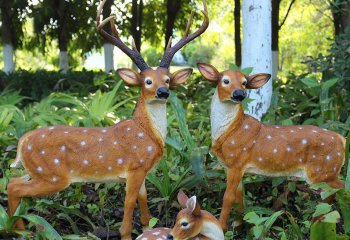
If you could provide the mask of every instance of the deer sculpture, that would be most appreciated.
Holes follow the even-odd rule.
[[[172,240],[224,240],[224,235],[222,229],[218,220],[210,213],[204,210],[201,210],[200,205],[197,200],[196,196],[188,198],[182,190],[178,194],[178,201],[183,209],[179,212],[177,216],[175,225],[173,229],[167,228],[157,228],[150,230],[146,230],[143,234],[136,238],[138,240],[161,240],[165,239]]]
[[[270,126],[263,124],[251,116],[244,114],[242,104],[246,96],[245,89],[259,89],[271,78],[270,74],[261,73],[250,76],[246,76],[239,71],[229,70],[220,73],[214,66],[199,62],[198,68],[204,78],[216,84],[216,90],[212,99],[211,108],[212,150],[216,155],[227,167],[227,186],[225,191],[220,219],[221,226],[226,230],[229,216],[233,203],[237,203],[242,210],[243,206],[242,178],[245,172],[267,176],[293,176],[302,178],[310,184],[325,182],[333,188],[343,188],[345,183],[337,178],[345,160],[345,138],[337,133],[313,126]]]
[[[105,39],[119,48],[131,58],[141,72],[139,73],[131,69],[122,68],[117,71],[119,75],[128,85],[141,87],[141,92],[132,119],[122,121],[111,127],[95,128],[56,126],[34,130],[24,135],[19,141],[16,161],[10,166],[19,167],[22,163],[28,174],[29,178],[13,179],[8,186],[8,214],[13,215],[22,197],[32,197],[45,196],[59,192],[75,182],[93,182],[126,181],[126,195],[124,205],[124,216],[120,231],[122,239],[131,239],[132,217],[136,202],[138,200],[141,213],[141,221],[144,226],[148,226],[150,216],[147,204],[147,194],[145,186],[145,176],[162,157],[167,130],[166,109],[166,101],[169,95],[169,87],[183,84],[192,73],[192,69],[184,69],[171,74],[168,69],[174,54],[189,42],[204,33],[208,26],[209,22],[205,0],[203,0],[204,10],[204,22],[196,32],[189,34],[193,16],[193,11],[183,37],[177,44],[171,47],[171,38],[158,68],[154,70],[148,66],[133,44],[133,50],[126,46],[120,39],[112,16],[100,22],[100,17],[105,0],[100,3],[97,14],[97,30]],[[110,23],[113,35],[107,33],[102,27]],[[23,220],[19,220],[15,223],[17,227],[24,228]]]

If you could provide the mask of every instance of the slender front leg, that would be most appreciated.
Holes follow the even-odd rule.
[[[138,197],[139,208],[140,208],[141,223],[144,228],[149,226],[150,216],[150,214],[147,202],[147,191],[145,185],[145,180],[144,180],[141,186]]]
[[[137,171],[132,171],[128,173],[128,175],[126,185],[126,194],[124,206],[124,215],[121,228],[120,229],[121,239],[124,240],[131,240],[132,221],[134,208],[135,208],[138,195],[139,195],[140,189],[145,178],[145,172],[142,170],[135,170]]]
[[[241,184],[243,173],[242,169],[232,168],[231,168],[227,170],[227,185],[226,190],[224,195],[223,204],[222,210],[220,216],[220,223],[224,231],[228,230],[227,229],[227,225],[233,203],[238,203],[239,205],[239,209],[243,209],[243,195],[242,184]]]

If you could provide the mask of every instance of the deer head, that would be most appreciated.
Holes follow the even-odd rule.
[[[242,72],[234,70],[227,70],[220,73],[215,67],[209,64],[202,63],[198,63],[198,68],[202,75],[208,80],[216,84],[217,84],[218,93],[220,101],[230,101],[234,103],[241,103],[246,97],[246,89],[256,89],[260,88],[266,84],[269,80],[271,76],[270,74],[262,73],[256,74],[249,76],[245,76]]]
[[[190,28],[192,24],[194,12],[192,12],[183,37],[178,43],[172,46],[172,39],[170,39],[162,59],[158,68],[154,69],[150,68],[144,60],[136,48],[133,40],[132,45],[132,49],[126,46],[121,40],[118,32],[114,23],[113,16],[111,16],[100,22],[101,14],[104,4],[107,0],[103,0],[98,8],[97,17],[97,30],[106,40],[121,49],[124,53],[128,55],[135,64],[140,69],[140,73],[137,72],[131,69],[124,68],[117,71],[117,72],[124,82],[132,86],[138,86],[142,89],[141,94],[144,99],[149,102],[154,101],[165,101],[169,95],[169,87],[179,85],[185,82],[192,72],[191,68],[180,70],[172,74],[169,71],[169,67],[172,59],[176,52],[188,43],[204,33],[209,24],[209,20],[207,12],[206,1],[203,0],[204,10],[203,9],[204,20],[202,26],[195,32],[189,35]],[[113,35],[106,32],[103,28],[109,21]]]

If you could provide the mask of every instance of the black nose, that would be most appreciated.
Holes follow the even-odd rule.
[[[170,234],[168,234],[167,237],[167,239],[172,240],[173,238],[174,237]]]
[[[244,91],[239,89],[240,90],[235,90],[232,95],[231,99],[235,101],[239,101],[240,102],[244,100],[246,96],[246,95]]]
[[[169,96],[169,92],[167,88],[163,87],[159,88],[158,87],[157,93],[157,97],[160,99],[167,99]]]

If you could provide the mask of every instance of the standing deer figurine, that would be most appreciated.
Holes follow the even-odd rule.
[[[140,74],[133,70],[124,68],[117,71],[119,75],[128,85],[141,87],[141,94],[132,119],[120,122],[113,126],[102,128],[92,128],[60,126],[38,129],[26,134],[19,140],[17,157],[12,167],[23,165],[28,173],[30,180],[21,178],[12,180],[8,186],[8,214],[13,215],[22,197],[31,197],[46,196],[60,191],[68,187],[73,182],[93,182],[126,181],[126,195],[124,205],[124,216],[120,231],[122,239],[131,239],[132,220],[133,212],[138,199],[141,213],[141,222],[144,226],[148,226],[150,216],[147,204],[147,194],[145,186],[145,178],[147,174],[161,159],[163,152],[165,139],[167,131],[166,126],[166,101],[169,95],[169,87],[179,85],[185,82],[192,72],[192,68],[180,70],[173,74],[169,73],[169,67],[174,54],[189,42],[202,34],[207,29],[209,22],[207,13],[206,2],[203,0],[204,8],[204,21],[202,25],[196,32],[189,34],[193,13],[192,13],[183,38],[171,48],[171,39],[159,67],[154,70],[147,65],[135,47],[131,49],[122,42],[115,27],[112,16],[100,22],[100,17],[105,1],[100,4],[97,14],[97,30],[105,39],[118,47],[129,56],[140,70]],[[107,33],[103,28],[109,21],[114,36]],[[24,228],[23,220],[16,221],[16,227]]]
[[[180,204],[183,209],[179,212],[177,216],[175,225],[173,229],[167,228],[157,228],[150,230],[145,231],[144,233],[137,238],[137,240],[161,240],[165,239],[172,240],[224,240],[224,236],[223,231],[218,220],[210,213],[204,210],[201,210],[200,206],[195,195],[189,199],[182,190],[178,194],[178,200]]]
[[[217,69],[210,64],[198,63],[199,70],[204,77],[217,85],[215,93],[212,100],[211,109],[212,150],[216,155],[227,167],[227,185],[223,201],[223,205],[220,217],[220,223],[225,231],[227,227],[227,223],[233,203],[238,203],[241,210],[243,206],[242,178],[245,172],[267,176],[293,176],[302,178],[310,184],[325,182],[333,188],[343,188],[345,183],[337,178],[345,160],[345,138],[337,133],[312,126],[268,126],[248,115],[244,114],[242,103],[246,96],[245,89],[259,89],[271,78],[270,74],[256,74],[249,77],[238,71],[230,70],[219,73]]]

